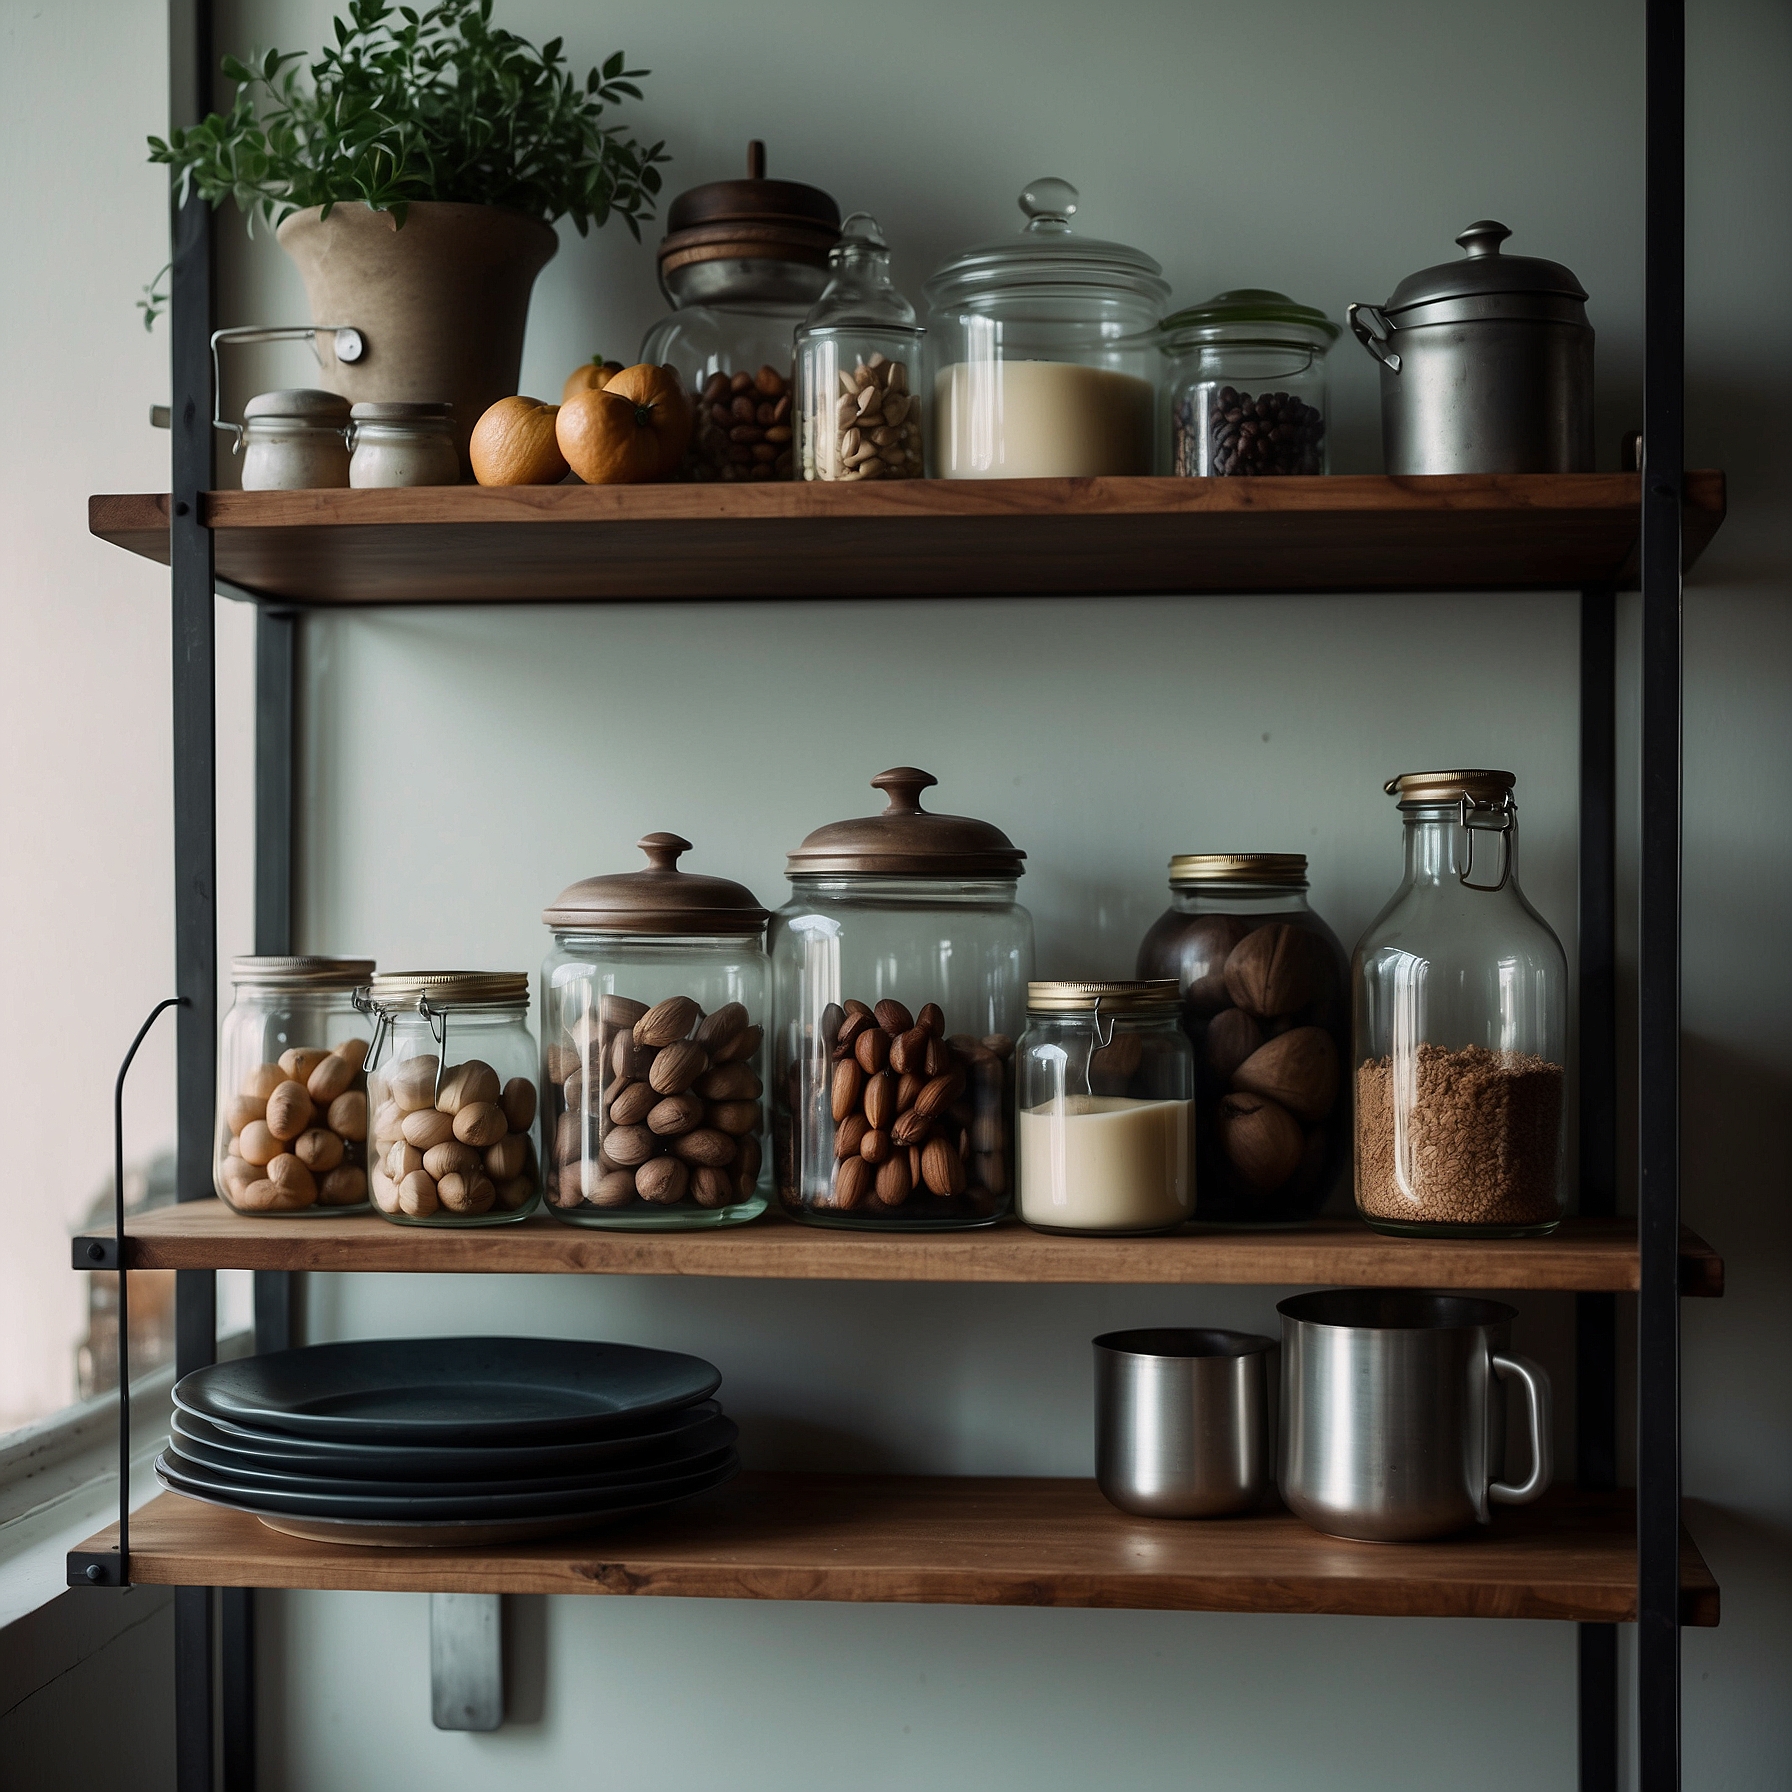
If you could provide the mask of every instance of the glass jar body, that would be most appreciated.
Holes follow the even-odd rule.
[[[350,453],[345,429],[302,419],[277,416],[257,416],[246,419],[243,428],[243,457],[240,485],[244,491],[346,488],[350,482]]]
[[[1257,1225],[1299,1222],[1315,1216],[1344,1175],[1350,1148],[1349,1097],[1342,1074],[1350,1043],[1347,959],[1339,940],[1307,903],[1305,884],[1233,883],[1174,887],[1171,906],[1148,931],[1138,953],[1137,974],[1143,978],[1177,978],[1183,993],[1183,1023],[1193,1048],[1197,1103],[1195,1123],[1196,1217],[1203,1221]]]
[[[304,990],[239,987],[221,1025],[213,1184],[219,1197],[238,1212],[304,1217],[364,1210],[367,1204],[369,1106],[363,1065],[372,1030],[370,1021],[354,1008],[352,989]]]
[[[468,1006],[393,1010],[368,1062],[368,1097],[371,1108],[372,1191],[375,1208],[394,1223],[444,1227],[484,1227],[521,1220],[534,1210],[540,1198],[540,1160],[536,1145],[538,1055],[524,1006]]]
[[[1157,306],[1149,297],[1120,288],[1069,286],[1016,288],[941,295],[929,319],[927,393],[933,420],[928,464],[936,478],[994,478],[1149,474],[1153,469],[1158,350],[1148,337],[1157,322]]]
[[[424,419],[400,423],[358,421],[355,426],[353,451],[349,461],[347,484],[358,489],[454,485],[460,483],[460,464],[450,423],[445,419]]]
[[[1017,902],[1015,880],[816,875],[792,878],[792,899],[771,921],[774,1021],[772,1068],[774,1159],[781,1203],[792,1216],[820,1224],[886,1231],[985,1225],[1007,1213],[1013,1195],[1012,1054],[1022,1025],[1033,956],[1032,917]],[[926,1042],[913,1040],[929,1004],[938,1009],[939,1077],[962,1077],[962,1087],[919,1101],[929,1082]],[[851,1154],[876,1173],[899,1154],[907,1158],[907,1176],[887,1170],[881,1195],[865,1171],[840,1172]],[[841,1049],[846,1029],[884,1032],[885,1044]],[[874,1013],[879,1003],[895,1004],[866,1028],[846,1013],[849,1001]],[[889,1134],[887,1156],[876,1139],[866,1155],[865,1133]],[[937,1140],[932,1178],[924,1158]],[[892,1032],[884,1020],[910,1022]]]
[[[698,482],[766,481],[793,477],[795,424],[792,389],[794,336],[814,296],[683,305],[648,331],[641,348],[641,361],[675,367],[692,395],[695,409],[692,444],[677,477]]]
[[[1178,343],[1167,343],[1163,392],[1164,423],[1158,435],[1166,457],[1161,470],[1181,476],[1314,475],[1329,472],[1326,432],[1329,409],[1325,354],[1323,348],[1255,342]]]
[[[1031,1015],[1019,1046],[1016,1073],[1019,1218],[1040,1231],[1090,1234],[1136,1234],[1168,1231],[1195,1217],[1193,1052],[1174,1011],[1159,1014],[1098,1019],[1094,1013]]]
[[[1516,822],[1507,836],[1504,886],[1487,890],[1468,886],[1471,835],[1453,806],[1406,811],[1406,874],[1393,899],[1362,937],[1353,964],[1357,1206],[1377,1230],[1434,1235],[1512,1236],[1551,1231],[1563,1215],[1567,961],[1557,936],[1524,898],[1515,877]],[[1472,881],[1486,883],[1499,864],[1501,841],[1479,828]]]
[[[921,330],[808,327],[797,334],[796,357],[799,475],[803,480],[849,482],[871,478],[919,478],[925,475],[925,413],[921,398]]]
[[[770,971],[761,936],[662,936],[557,930],[542,972],[544,1126],[551,1212],[566,1223],[610,1229],[665,1230],[740,1224],[764,1211],[764,1031],[769,1021]],[[635,1028],[651,1011],[669,1017],[666,1028],[649,1028],[660,1044],[637,1042]],[[682,1019],[678,1040],[668,1037]]]

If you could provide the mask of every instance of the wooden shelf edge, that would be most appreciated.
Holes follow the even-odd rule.
[[[1289,1231],[1194,1231],[1164,1238],[1112,1239],[1047,1236],[1014,1222],[960,1233],[869,1233],[807,1227],[773,1213],[743,1227],[685,1232],[615,1232],[568,1226],[541,1213],[517,1225],[463,1230],[396,1226],[375,1215],[264,1218],[236,1215],[214,1198],[137,1215],[127,1234],[132,1269],[234,1269],[344,1272],[665,1275],[752,1279],[1063,1285],[1310,1286],[1324,1284],[1627,1293],[1639,1285],[1634,1222],[1572,1218],[1546,1239],[1460,1241],[1386,1238],[1351,1220],[1324,1220]],[[1682,1292],[1703,1297],[1722,1294],[1723,1261],[1704,1241],[1687,1231],[1681,1261]],[[91,1267],[84,1239],[74,1242],[74,1267]]]
[[[674,1513],[583,1536],[473,1550],[388,1549],[311,1543],[267,1529],[250,1516],[164,1493],[132,1517],[132,1579],[138,1583],[364,1590],[502,1592],[1396,1616],[1515,1618],[1626,1622],[1637,1616],[1632,1496],[1561,1492],[1530,1508],[1501,1510],[1493,1526],[1462,1538],[1421,1545],[1356,1544],[1319,1535],[1282,1510],[1217,1521],[1139,1520],[1109,1507],[1090,1481],[753,1474]],[[1691,1537],[1683,1537],[1683,1622],[1702,1627],[1718,1623],[1719,1590]],[[79,1555],[116,1550],[115,1526],[82,1544]]]

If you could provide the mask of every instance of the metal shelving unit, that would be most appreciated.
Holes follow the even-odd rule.
[[[1576,1290],[1577,1455],[1585,1508],[1608,1516],[1629,1506],[1617,1489],[1617,1291],[1637,1290],[1636,1578],[1634,1596],[1595,1577],[1580,1589],[1581,1610],[1637,1616],[1638,1775],[1642,1792],[1670,1792],[1680,1780],[1680,1623],[1713,1621],[1716,1589],[1685,1566],[1680,1518],[1679,1302],[1684,1292],[1715,1292],[1708,1249],[1687,1288],[1678,1181],[1682,569],[1685,504],[1695,505],[1694,550],[1716,526],[1709,487],[1692,491],[1682,470],[1684,26],[1682,0],[1647,0],[1645,465],[1636,494],[1642,615],[1641,845],[1637,1063],[1638,1230],[1619,1267],[1588,1268],[1545,1284]],[[173,478],[164,516],[136,516],[140,552],[166,541],[172,579],[179,1180],[182,1202],[211,1201],[210,1149],[217,1035],[213,610],[220,531],[257,520],[238,498],[210,506],[214,263],[211,215],[196,198],[176,213],[173,282]],[[1595,1233],[1616,1214],[1619,1069],[1616,1046],[1614,586],[1629,569],[1581,577],[1580,958],[1581,1212]],[[250,1539],[267,1559],[223,1589],[181,1585],[176,1596],[177,1755],[181,1792],[241,1791],[254,1785],[253,1584],[361,1585],[353,1575],[292,1561],[307,1548],[267,1535]],[[257,619],[255,950],[291,951],[296,638],[304,589],[262,596]],[[1579,1760],[1581,1792],[1618,1792],[1620,1697],[1616,1624],[1605,1617],[1579,1623]],[[176,1372],[213,1361],[216,1329],[213,1267],[178,1268]],[[208,0],[190,0],[176,8],[177,87],[202,96],[214,65]],[[256,1348],[282,1348],[294,1337],[292,1271],[256,1269]],[[178,1579],[180,1561],[221,1547],[217,1529],[202,1546],[180,1543],[179,1503],[147,1528],[145,1578]],[[397,561],[445,521],[399,509],[350,513],[350,528],[387,527]],[[1398,503],[1440,552],[1486,525],[1445,519],[1405,480]],[[119,1585],[130,1562],[103,1539],[71,1561],[71,1579]],[[961,1530],[977,1523],[972,1485],[940,1494]],[[1447,1603],[1443,1571],[1410,1609]],[[1543,586],[1561,554],[1513,584]],[[825,541],[821,525],[794,519],[799,540]],[[700,1591],[695,1567],[658,1562]],[[1382,589],[1354,576],[1330,588]],[[892,1586],[849,1597],[905,1597]],[[1478,1588],[1472,1563],[1451,1571]],[[115,1247],[121,1270],[134,1258],[126,1243]],[[1469,575],[1427,583],[1466,589]]]

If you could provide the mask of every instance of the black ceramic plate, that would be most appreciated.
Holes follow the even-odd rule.
[[[450,1337],[339,1342],[235,1359],[194,1371],[175,1384],[174,1403],[199,1417],[290,1435],[379,1444],[482,1445],[579,1441],[624,1433],[644,1417],[697,1403],[714,1393],[722,1378],[713,1365],[691,1356],[618,1344],[573,1340]]]
[[[245,1493],[269,1492],[415,1503],[437,1500],[473,1501],[547,1495],[561,1507],[578,1503],[588,1495],[599,1498],[718,1467],[737,1435],[731,1421],[724,1420],[716,1444],[706,1451],[664,1464],[635,1466],[606,1474],[522,1479],[424,1482],[350,1479],[299,1473],[262,1471],[233,1465],[220,1466],[192,1453],[197,1448],[174,1437],[164,1455],[171,1469],[197,1481],[232,1487]]]
[[[403,1482],[517,1480],[537,1477],[599,1475],[622,1469],[676,1463],[732,1440],[735,1429],[712,1400],[647,1420],[642,1434],[570,1444],[473,1447],[360,1445],[322,1439],[300,1439],[207,1420],[176,1408],[170,1417],[174,1442],[182,1454],[220,1469],[343,1477],[347,1479]]]
[[[172,1490],[257,1513],[304,1518],[331,1518],[354,1522],[414,1524],[422,1521],[500,1523],[577,1513],[600,1517],[613,1510],[633,1510],[682,1498],[717,1484],[734,1472],[738,1461],[731,1449],[707,1470],[587,1495],[489,1493],[469,1498],[453,1499],[411,1495],[393,1498],[286,1493],[246,1488],[189,1463],[171,1461],[167,1453],[157,1456],[154,1467],[159,1479]]]

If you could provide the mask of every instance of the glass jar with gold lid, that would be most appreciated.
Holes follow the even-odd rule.
[[[1298,853],[1178,854],[1170,863],[1171,905],[1146,934],[1136,960],[1139,977],[1176,977],[1183,994],[1183,1022],[1194,1049],[1196,1084],[1196,1185],[1199,1220],[1257,1225],[1302,1221],[1316,1214],[1345,1175],[1350,1146],[1349,1097],[1341,1072],[1349,1046],[1348,966],[1340,941],[1307,902],[1307,859]]]
[[[375,1023],[367,1060],[374,1206],[396,1224],[481,1228],[526,1218],[539,1201],[540,1177],[535,1137],[537,1114],[537,1052],[528,1025],[530,982],[527,973],[440,971],[377,974],[360,1000]]]

